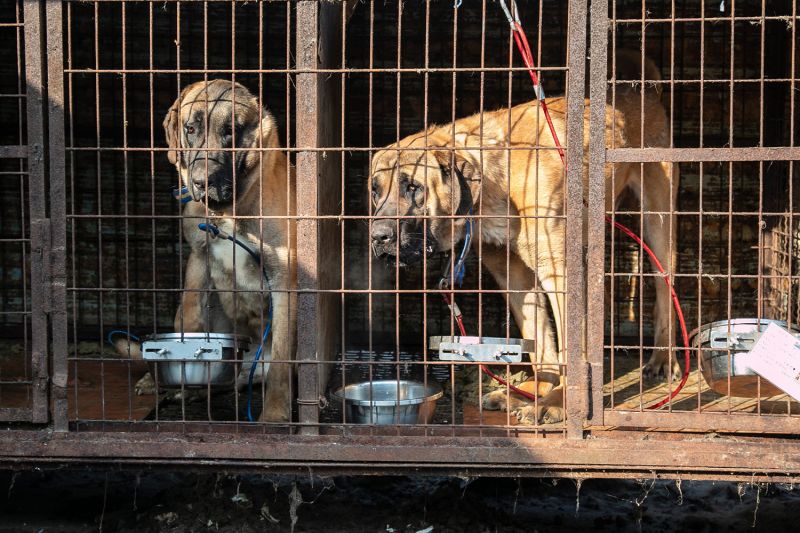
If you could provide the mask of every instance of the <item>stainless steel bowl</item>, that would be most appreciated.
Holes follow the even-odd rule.
[[[760,390],[758,383],[758,376],[737,356],[749,353],[771,322],[778,325],[800,338],[800,330],[794,327],[789,328],[786,322],[774,320],[750,318],[717,321],[701,326],[690,333],[690,341],[692,346],[700,350],[700,365],[703,377],[711,389],[720,394],[740,397],[768,397],[784,393],[765,379],[760,379]],[[730,373],[730,393],[728,387],[728,377]]]
[[[382,425],[399,424],[426,424],[432,421],[437,400],[443,396],[442,388],[434,383],[425,384],[420,382],[405,380],[387,380],[385,381],[375,381],[349,385],[334,392],[334,397],[340,401],[344,398],[345,408],[345,420],[349,423]]]
[[[221,333],[169,333],[149,336],[144,339],[142,345],[143,358],[150,364],[152,374],[161,388],[217,388],[230,387],[235,384],[241,362],[250,344],[250,338],[245,336]]]

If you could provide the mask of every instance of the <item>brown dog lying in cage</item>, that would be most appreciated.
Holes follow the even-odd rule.
[[[169,149],[168,156],[193,200],[185,204],[182,220],[183,234],[191,249],[184,277],[184,293],[175,317],[175,331],[233,333],[249,336],[255,346],[261,340],[268,316],[268,303],[272,299],[271,333],[263,349],[264,360],[272,362],[268,371],[262,421],[286,421],[290,419],[292,370],[288,364],[274,364],[294,359],[296,332],[296,296],[290,291],[295,285],[295,222],[286,217],[294,214],[294,171],[280,147],[277,126],[272,116],[243,85],[226,80],[193,83],[185,88],[167,113],[163,124]],[[261,266],[245,251],[232,242],[201,229],[198,224],[212,224],[225,233],[236,237],[261,257],[270,287],[265,286]],[[129,347],[127,341],[118,341],[117,350],[137,357],[138,347]],[[244,382],[255,352],[253,347],[240,376],[240,386]],[[258,381],[262,380],[259,364]]]
[[[536,339],[537,380],[525,381],[520,388],[541,398],[535,403],[501,389],[483,395],[484,409],[512,409],[522,423],[556,422],[564,419],[564,379],[560,369],[564,362],[565,263],[566,247],[582,244],[565,242],[565,171],[537,100],[507,109],[477,114],[443,126],[433,126],[383,149],[372,158],[370,177],[375,217],[370,231],[374,253],[407,264],[420,261],[424,255],[438,251],[455,251],[464,236],[467,216],[476,214],[473,248],[502,290],[519,291],[507,293],[508,304],[524,338]],[[613,147],[669,146],[669,122],[657,88],[630,83],[616,87],[616,109],[606,104],[606,144]],[[679,170],[670,163],[614,164],[606,167],[606,198],[609,209],[627,189],[640,198],[644,212],[668,213],[675,204]],[[644,215],[644,239],[663,263],[673,264],[669,243],[675,233],[671,216]],[[654,313],[656,347],[670,347],[670,296],[666,285],[658,282]],[[678,375],[681,369],[667,349],[655,349],[643,370],[648,377]],[[617,54],[617,80],[641,80],[639,52]],[[560,140],[566,138],[566,98],[549,98],[547,102]],[[645,80],[660,80],[658,69],[648,60],[645,66]],[[584,144],[588,155],[589,103],[587,99],[584,114]],[[584,191],[588,177],[588,158],[584,159]],[[552,148],[533,151],[536,146]]]

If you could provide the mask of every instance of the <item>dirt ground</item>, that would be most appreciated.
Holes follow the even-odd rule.
[[[483,478],[474,480],[436,477],[331,477],[203,474],[163,472],[75,470],[2,472],[0,506],[0,532],[113,531],[327,532],[426,533],[452,532],[617,531],[787,531],[795,527],[800,491],[789,485],[763,485],[703,482],[586,480],[578,487],[573,480]]]

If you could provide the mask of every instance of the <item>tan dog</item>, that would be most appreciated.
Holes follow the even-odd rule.
[[[260,421],[286,421],[290,419],[292,370],[288,364],[273,364],[292,360],[295,351],[296,325],[295,293],[288,292],[295,284],[295,222],[288,219],[258,217],[294,215],[294,177],[285,154],[281,150],[275,120],[244,86],[224,80],[195,83],[185,88],[167,113],[163,125],[170,150],[168,156],[194,200],[185,205],[182,218],[183,234],[191,248],[185,273],[182,300],[175,317],[175,331],[236,333],[249,336],[255,346],[260,342],[267,318],[269,297],[260,265],[245,251],[227,239],[215,238],[197,226],[201,223],[212,223],[229,235],[233,235],[261,256],[269,281],[273,308],[271,333],[263,350],[264,361],[272,360],[267,377],[265,404]],[[127,341],[117,344],[119,352],[128,353]],[[251,365],[245,363],[240,376],[240,385]],[[251,362],[256,350],[252,348],[247,362]],[[138,347],[132,347],[131,354],[136,358]]]
[[[389,256],[404,264],[418,262],[426,253],[454,250],[464,236],[465,218],[470,211],[483,217],[475,219],[474,246],[482,240],[481,261],[503,290],[530,291],[507,294],[509,306],[524,337],[536,339],[536,362],[541,364],[538,382],[528,381],[520,387],[541,397],[536,410],[530,401],[508,396],[504,388],[485,395],[482,403],[486,409],[510,408],[523,423],[563,421],[563,381],[557,364],[563,364],[565,293],[565,176],[561,160],[555,149],[535,150],[531,147],[555,147],[537,100],[510,108],[479,114],[413,135],[376,153],[372,160],[370,181],[376,217],[370,230],[375,254]],[[645,89],[643,122],[641,116],[641,90],[631,85],[617,89],[616,110],[606,105],[606,143],[615,147],[640,147],[640,124],[644,124],[643,146],[669,146],[669,123],[657,90]],[[673,208],[678,181],[678,169],[667,163],[617,164],[612,181],[612,165],[606,168],[608,208],[627,188],[640,198],[645,211],[668,212]],[[668,239],[675,234],[669,218],[656,215],[644,216],[644,239],[665,265],[673,263]],[[671,346],[669,322],[670,295],[665,285],[658,282],[655,306],[655,346]],[[643,372],[650,375],[678,374],[679,366],[665,349],[655,349]],[[552,98],[546,100],[560,141],[566,140],[566,99]],[[617,65],[618,79],[640,79],[638,56],[618,55],[629,63]],[[589,103],[587,99],[584,116],[584,144],[588,155]],[[659,79],[657,68],[647,61],[645,80]],[[584,160],[584,185],[588,181],[588,158]]]

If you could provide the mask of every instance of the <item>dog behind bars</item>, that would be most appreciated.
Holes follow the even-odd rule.
[[[485,394],[483,404],[486,409],[512,409],[522,423],[556,422],[564,419],[563,377],[559,365],[563,364],[566,277],[565,264],[566,246],[582,246],[565,242],[565,174],[538,100],[510,108],[482,113],[414,134],[376,153],[371,162],[370,184],[376,217],[370,230],[374,252],[404,264],[419,262],[426,253],[453,251],[465,235],[465,224],[469,214],[481,214],[475,221],[474,248],[481,251],[480,259],[502,290],[523,291],[506,293],[509,305],[524,338],[536,339],[535,363],[541,363],[537,380],[524,382],[520,388],[541,397],[537,403],[511,396],[503,389]],[[631,84],[616,87],[615,108],[606,104],[605,122],[606,144],[613,147],[669,146],[669,122],[657,88]],[[622,164],[606,166],[606,198],[609,209],[626,188],[638,197],[645,212],[665,213],[673,209],[678,182],[678,169],[669,163]],[[675,235],[672,218],[653,214],[644,216],[644,239],[663,263],[673,264],[669,241]],[[671,346],[669,319],[670,296],[667,286],[657,282],[654,314],[656,347]],[[642,371],[648,376],[678,375],[680,367],[665,348],[656,348]],[[617,53],[617,80],[641,80],[639,51]],[[547,101],[559,140],[566,139],[566,99],[550,97]],[[584,110],[584,191],[588,177],[589,100]],[[660,80],[658,69],[647,59],[644,80]]]
[[[286,421],[290,419],[292,370],[288,364],[273,364],[292,360],[295,351],[296,321],[295,295],[289,291],[295,286],[295,224],[293,220],[267,217],[294,215],[294,172],[280,148],[277,126],[272,116],[244,86],[225,79],[193,83],[185,88],[169,110],[163,123],[169,149],[168,158],[178,171],[182,184],[191,194],[192,200],[185,205],[182,216],[183,234],[191,249],[184,277],[184,290],[174,321],[175,331],[235,333],[249,336],[255,345],[261,340],[268,314],[269,297],[273,307],[271,333],[263,349],[264,361],[272,361],[266,379],[266,396],[260,421]],[[222,231],[237,238],[261,256],[272,293],[265,293],[261,266],[245,251],[227,239],[216,238],[197,227],[202,223],[214,224]],[[123,354],[141,359],[139,347],[120,339],[116,349]],[[240,385],[255,353],[255,347],[250,350],[240,380]]]

